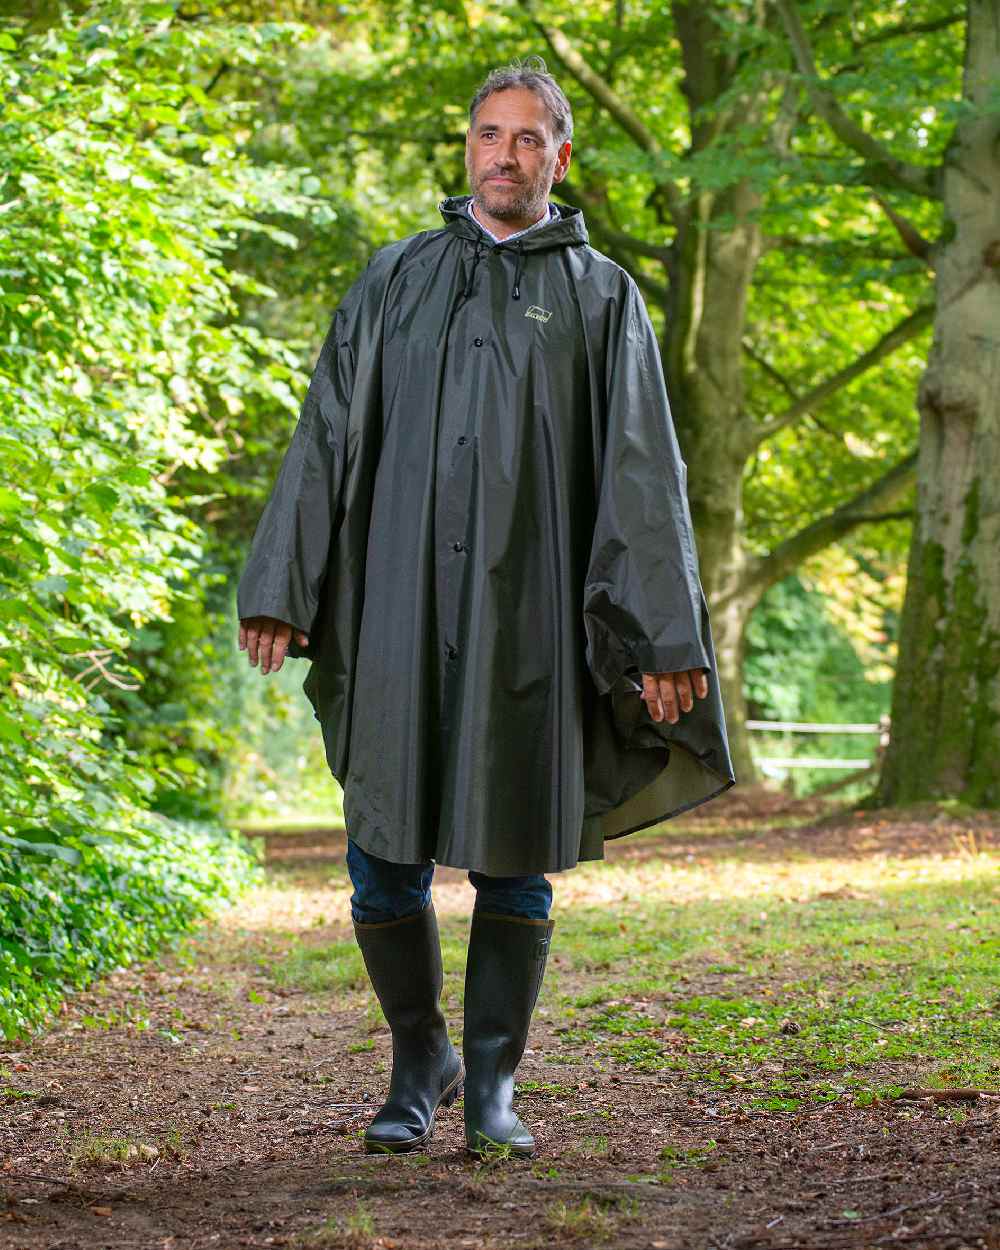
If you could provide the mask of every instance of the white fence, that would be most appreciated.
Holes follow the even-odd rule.
[[[756,764],[765,775],[779,777],[790,769],[803,768],[841,770],[863,772],[876,766],[889,740],[890,721],[888,716],[883,716],[878,723],[820,723],[748,720],[745,725],[748,731],[809,734],[849,734],[878,736],[875,759],[834,758],[801,756],[795,757],[762,757],[755,760]]]

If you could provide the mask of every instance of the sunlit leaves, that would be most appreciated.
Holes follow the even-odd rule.
[[[0,73],[5,99],[0,155],[0,652],[0,876],[5,957],[36,967],[43,946],[46,974],[70,983],[145,948],[204,906],[223,862],[241,880],[238,847],[219,843],[210,773],[234,728],[211,728],[204,711],[215,621],[206,601],[222,574],[203,570],[211,541],[181,475],[216,476],[236,445],[226,423],[246,391],[280,409],[288,405],[284,350],[266,335],[239,327],[239,287],[226,263],[238,237],[263,232],[281,246],[293,237],[263,218],[308,213],[299,169],[254,169],[232,138],[244,106],[202,89],[225,57],[256,68],[297,31],[177,23],[172,6],[126,6],[109,2],[31,34],[13,29],[0,42]],[[52,998],[48,990],[15,982],[0,994],[0,1032],[11,1031]],[[167,813],[208,819],[179,855]],[[135,646],[143,627],[158,635],[163,655]],[[134,934],[106,924],[110,913],[130,916]],[[169,688],[182,693],[162,719],[157,708]]]

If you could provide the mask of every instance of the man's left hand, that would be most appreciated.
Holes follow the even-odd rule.
[[[677,672],[644,673],[642,697],[653,721],[667,720],[671,725],[679,721],[680,711],[689,712],[694,705],[694,697],[705,698],[708,693],[708,678],[704,669]]]

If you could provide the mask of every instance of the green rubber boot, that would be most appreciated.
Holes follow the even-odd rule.
[[[463,1050],[466,1069],[464,1106],[467,1148],[479,1156],[503,1148],[526,1157],[534,1152],[534,1138],[513,1110],[514,1074],[525,1048],[532,1014],[542,984],[554,922],[473,911],[466,975]]]
[[[371,982],[392,1032],[393,1060],[388,1098],[364,1133],[366,1151],[400,1153],[420,1148],[432,1138],[437,1108],[451,1106],[459,1094],[464,1074],[461,1060],[448,1037],[447,1024],[438,1002],[443,988],[443,972],[436,915],[432,903],[417,915],[380,924],[354,923],[355,933]]]

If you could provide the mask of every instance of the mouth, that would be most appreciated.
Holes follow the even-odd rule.
[[[517,180],[508,177],[500,176],[491,176],[484,180],[493,183],[498,183],[504,185],[516,185]]]

